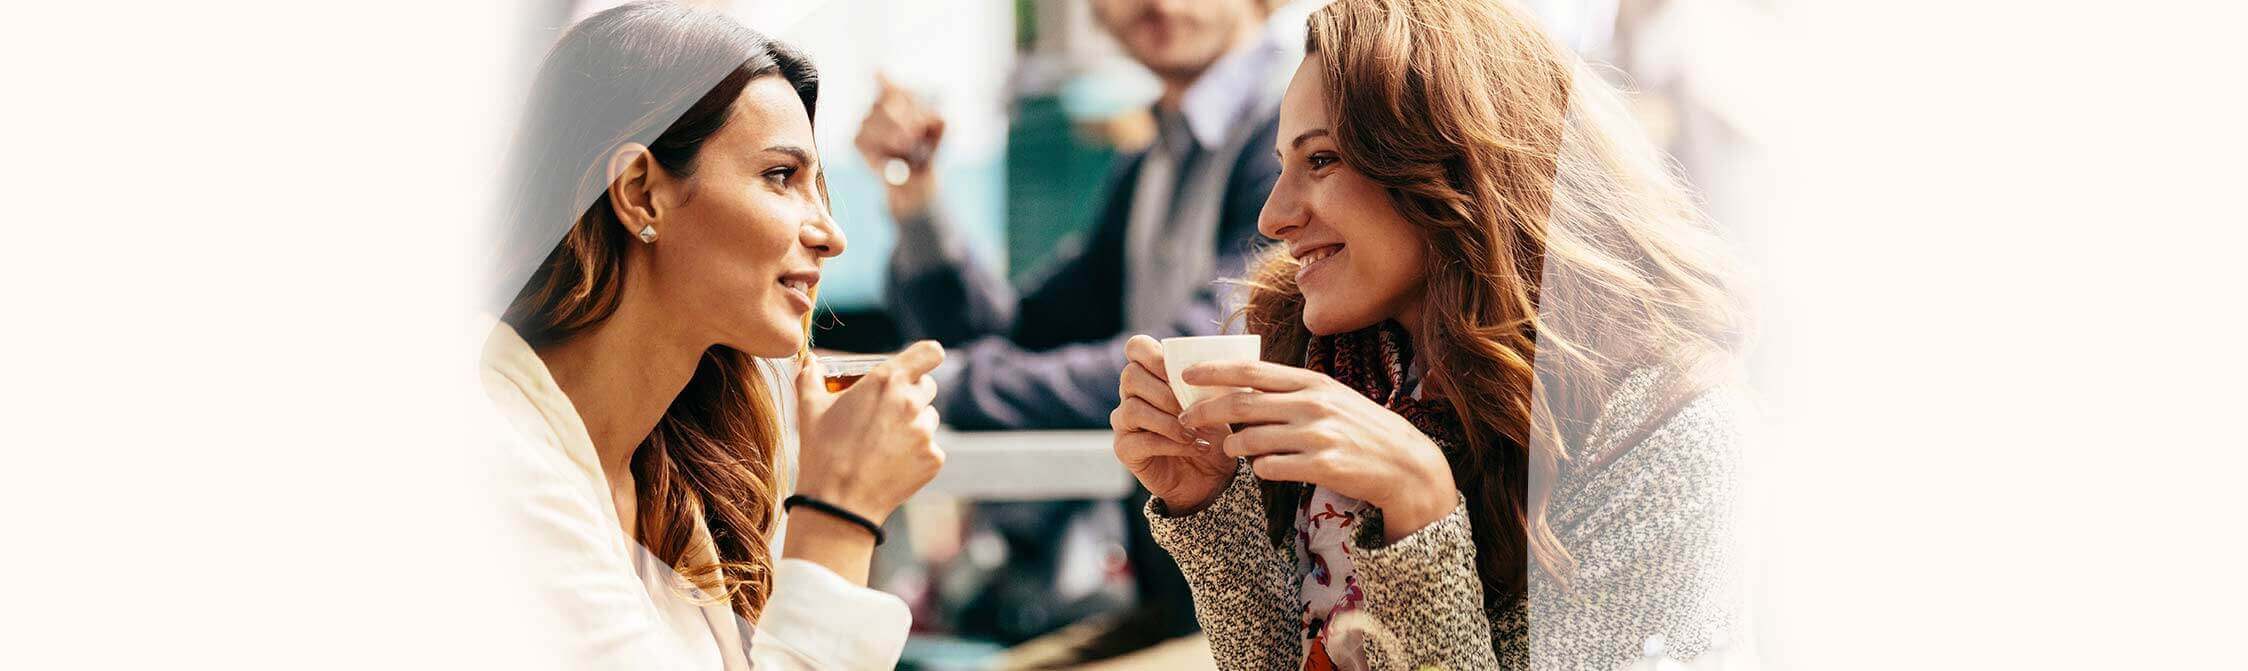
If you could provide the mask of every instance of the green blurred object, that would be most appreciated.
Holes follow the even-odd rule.
[[[898,671],[978,671],[990,668],[1006,649],[996,644],[931,634],[914,634],[909,637],[897,667]]]
[[[1016,102],[1009,131],[1006,159],[1007,254],[1010,280],[1019,284],[1050,264],[1059,246],[1073,234],[1089,233],[1093,219],[1104,198],[1103,190],[1117,153],[1112,148],[1080,138],[1057,96],[1046,95],[1021,98]]]
[[[1037,3],[1033,0],[1015,0],[1015,26],[1016,50],[1021,51],[1028,51],[1035,45],[1037,37]]]

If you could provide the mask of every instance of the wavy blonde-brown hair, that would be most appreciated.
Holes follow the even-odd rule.
[[[1487,606],[1501,606],[1525,594],[1530,562],[1566,586],[1575,564],[1547,522],[1552,486],[1564,468],[1597,468],[1638,439],[1602,440],[1606,453],[1587,454],[1590,426],[1626,374],[1650,366],[1689,374],[1669,375],[1656,396],[1672,410],[1695,395],[1732,359],[1746,330],[1745,316],[1728,285],[1729,259],[1669,162],[1633,120],[1620,94],[1556,45],[1522,7],[1498,0],[1337,0],[1308,18],[1307,52],[1321,58],[1331,130],[1345,163],[1382,186],[1398,211],[1428,238],[1426,300],[1416,350],[1427,357],[1427,383],[1458,413],[1468,442],[1446,452],[1457,484],[1467,500]],[[1264,335],[1266,359],[1301,366],[1308,338],[1294,259],[1277,246],[1252,266],[1245,317],[1248,330]],[[1293,490],[1276,486],[1267,489],[1268,513],[1277,521],[1293,513]],[[1642,434],[1669,413],[1661,409],[1638,426],[1602,435]]]
[[[661,167],[683,178],[693,176],[702,144],[722,128],[746,84],[759,77],[782,76],[795,89],[809,117],[816,108],[818,81],[815,68],[803,54],[716,14],[662,2],[636,2],[593,15],[571,28],[547,56],[534,89],[513,162],[514,182],[500,254],[499,282],[507,297],[502,319],[535,348],[565,341],[596,326],[615,312],[623,296],[626,250],[639,243],[619,224],[608,194],[604,158],[626,143],[642,144]],[[691,379],[633,454],[630,465],[637,487],[637,541],[706,594],[719,595],[745,620],[755,622],[770,593],[781,440],[776,404],[757,358],[719,345],[704,352]]]

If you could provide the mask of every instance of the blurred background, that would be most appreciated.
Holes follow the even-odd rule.
[[[1719,223],[1762,272],[1767,337],[1752,367],[1777,433],[1763,456],[1756,646],[1772,669],[2235,668],[2248,578],[2236,529],[2248,463],[2238,420],[2248,365],[2242,304],[2248,99],[2239,85],[2248,9],[2235,2],[2038,3],[2003,0],[1531,2],[1579,50],[1626,84]],[[9,449],[0,520],[12,543],[0,565],[0,668],[519,668],[533,634],[509,631],[508,574],[488,558],[500,545],[473,511],[486,499],[462,443],[479,402],[464,292],[487,250],[476,245],[530,71],[562,25],[595,7],[549,0],[109,2],[13,6],[0,28],[11,161],[0,162],[13,234],[0,270],[0,439]],[[877,350],[894,336],[878,306],[888,222],[849,139],[882,70],[940,103],[952,129],[940,156],[949,204],[985,259],[1025,279],[1075,232],[1104,168],[1144,136],[1145,81],[1086,17],[1089,0],[798,1],[725,3],[722,8],[812,51],[827,74],[820,135],[852,251],[832,274],[822,344]],[[1115,606],[1121,590],[1097,520],[1085,522],[1068,584],[1087,609],[1008,621],[964,617],[997,567],[1041,550],[983,534],[982,494],[913,503],[881,584],[918,604],[920,668],[990,666]],[[1188,650],[1138,667],[1188,670],[1209,660]],[[1058,596],[1054,580],[1023,591]]]
[[[840,351],[889,351],[904,345],[882,292],[896,235],[881,179],[852,146],[877,92],[878,73],[933,107],[946,123],[943,143],[932,159],[946,212],[981,262],[1024,289],[1090,231],[1116,161],[1142,151],[1155,139],[1158,79],[1129,57],[1098,20],[1092,0],[696,0],[809,52],[824,78],[816,125],[835,215],[850,240],[850,252],[830,263],[823,280],[816,344]],[[1029,494],[946,485],[967,478],[1090,476],[1125,484],[1127,476],[1110,465],[1058,476],[1053,470],[1109,459],[1106,432],[1082,436],[1039,434],[1085,454],[1086,459],[982,468],[974,457],[994,437],[956,434],[948,442],[948,475],[897,516],[909,542],[883,547],[873,583],[914,603],[917,631],[903,666],[920,669],[1068,667],[1178,669],[1210,667],[1207,646],[1196,635],[1177,640],[1113,640],[1117,615],[1133,606],[1134,571],[1124,546],[1126,506],[1114,505],[1108,487],[1056,488]],[[1752,0],[1524,0],[1557,36],[1616,84],[1630,90],[1643,123],[1673,155],[1718,222],[1754,265],[1765,235],[1771,176],[1759,133],[1768,122],[1767,56],[1774,20],[1771,7]],[[543,23],[523,38],[528,63],[569,24],[622,0],[561,0],[546,7]],[[1272,3],[1274,21],[1300,22],[1318,0]]]
[[[1156,132],[1150,108],[1161,90],[1156,78],[1127,56],[1097,21],[1091,0],[689,0],[689,4],[727,12],[812,54],[824,78],[818,128],[836,216],[849,237],[852,252],[831,262],[822,284],[821,344],[837,350],[880,351],[900,343],[883,306],[882,272],[895,237],[876,172],[851,150],[851,142],[875,95],[878,72],[935,106],[948,125],[936,163],[949,216],[964,230],[979,259],[1021,285],[1090,226],[1114,159],[1144,150]],[[1769,59],[1776,22],[1769,0],[1523,0],[1558,36],[1617,83],[1634,91],[1647,128],[1669,147],[1693,185],[1706,194],[1712,214],[1745,247],[1757,246],[1771,180],[1759,135],[1769,118]],[[523,42],[522,68],[530,68],[561,30],[576,19],[622,3],[617,0],[553,0]],[[1318,0],[1293,0],[1274,13],[1305,14]]]

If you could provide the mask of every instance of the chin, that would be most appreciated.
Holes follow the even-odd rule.
[[[797,355],[801,348],[801,342],[784,346],[778,346],[770,348],[763,348],[756,350],[742,350],[746,353],[758,358],[769,359],[791,358]]]
[[[755,357],[769,359],[795,356],[804,345],[805,335],[801,330],[801,321],[790,320],[781,324],[760,324],[741,342],[730,344],[733,348]]]
[[[1329,336],[1358,330],[1375,323],[1373,319],[1358,318],[1347,312],[1332,309],[1315,302],[1307,301],[1303,316],[1303,322],[1306,329],[1316,336]]]

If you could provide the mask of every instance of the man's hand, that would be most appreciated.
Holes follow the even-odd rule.
[[[945,125],[934,109],[908,91],[877,74],[879,92],[856,137],[854,143],[870,167],[888,186],[888,204],[894,221],[925,215],[936,193],[935,177],[931,170],[931,159],[941,140]]]

